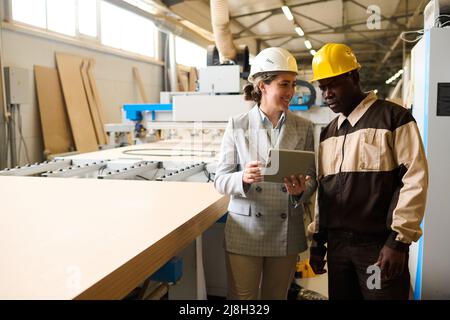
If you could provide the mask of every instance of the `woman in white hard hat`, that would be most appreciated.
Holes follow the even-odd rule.
[[[220,157],[216,173],[215,186],[220,193],[230,195],[229,212],[225,229],[225,244],[228,278],[229,299],[285,299],[294,274],[298,254],[307,249],[303,220],[303,209],[302,202],[309,200],[317,185],[313,167],[306,177],[287,177],[284,184],[264,182],[260,169],[266,162],[269,148],[314,151],[313,127],[311,122],[296,115],[289,111],[289,104],[295,92],[296,78],[298,72],[296,60],[287,50],[280,48],[269,48],[260,52],[254,59],[248,80],[251,83],[244,87],[245,99],[254,101],[256,105],[248,112],[230,119],[223,138]]]

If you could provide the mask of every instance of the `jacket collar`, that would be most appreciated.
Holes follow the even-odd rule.
[[[258,107],[259,113],[261,117],[261,122],[262,120],[263,124],[265,123],[270,123],[271,126],[273,126],[273,125],[265,113]],[[286,114],[286,112],[283,112],[280,117],[276,126],[276,128],[282,127],[284,125]]]
[[[249,129],[246,135],[246,140],[249,145],[250,155],[258,155],[259,160],[267,161],[267,151],[270,147],[270,143],[265,129],[262,124],[260,111],[256,104],[249,112]],[[294,117],[296,116],[289,110],[285,112],[285,122],[281,129],[278,141],[274,148],[279,149],[293,149],[297,146],[299,137],[297,132],[296,123]]]
[[[369,91],[368,94],[360,103],[351,113],[348,117],[346,117],[342,114],[339,115],[338,122],[338,129],[340,128],[343,122],[347,119],[353,128],[360,119],[367,111],[373,104],[378,98],[374,91]]]

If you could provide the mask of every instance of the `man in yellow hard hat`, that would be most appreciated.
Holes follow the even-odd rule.
[[[314,81],[318,81],[325,102],[338,116],[327,125],[321,133],[318,158],[318,208],[313,226],[314,231],[310,262],[315,273],[324,273],[325,253],[328,261],[329,299],[408,299],[410,284],[408,265],[409,245],[420,238],[422,232],[420,226],[424,213],[428,181],[428,170],[422,141],[415,121],[409,111],[395,104],[378,98],[374,92],[365,92],[361,90],[359,73],[360,65],[351,49],[344,44],[328,43],[315,54],[312,64]]]

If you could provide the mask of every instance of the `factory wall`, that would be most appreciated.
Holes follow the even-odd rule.
[[[141,103],[138,87],[134,80],[132,70],[133,66],[138,68],[150,103],[159,103],[159,92],[163,89],[163,68],[160,64],[142,59],[101,51],[78,45],[65,41],[12,27],[3,25],[1,33],[3,65],[23,68],[29,70],[29,88],[28,92],[29,104],[21,106],[23,129],[23,135],[29,152],[30,162],[39,162],[45,160],[43,154],[43,145],[39,112],[35,89],[33,66],[37,65],[56,68],[55,52],[61,52],[74,54],[95,59],[95,65],[94,72],[104,109],[106,123],[117,123],[122,121],[121,106],[125,103]],[[20,154],[19,165],[27,163],[23,146]]]

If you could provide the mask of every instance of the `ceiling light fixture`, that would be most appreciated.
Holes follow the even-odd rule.
[[[295,30],[300,37],[303,37],[304,36],[304,32],[300,26],[297,26],[295,29]]]
[[[294,18],[288,6],[285,5],[281,7],[282,10],[286,17],[289,21],[292,21]]]
[[[312,49],[311,51],[310,49],[310,54],[314,56],[317,52],[316,50]]]
[[[312,45],[310,41],[309,40],[305,40],[304,43],[307,49],[312,49]]]
[[[403,68],[402,70],[401,68],[397,73],[392,76],[392,77],[385,81],[385,84],[389,84],[391,83],[401,76],[404,72]]]

